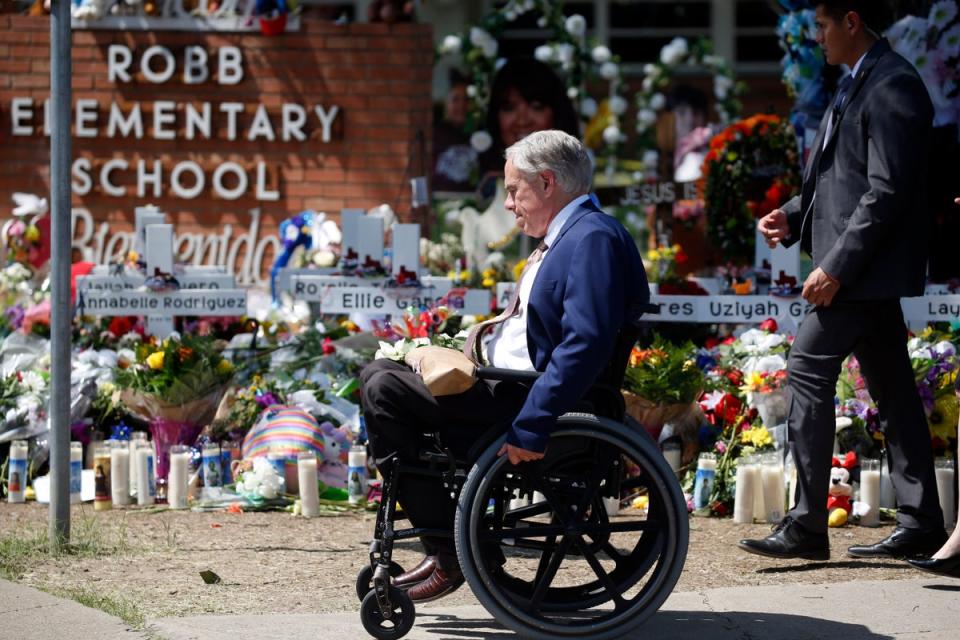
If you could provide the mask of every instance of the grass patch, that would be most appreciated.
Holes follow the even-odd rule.
[[[68,598],[88,607],[98,609],[108,614],[121,619],[133,629],[142,629],[145,623],[145,615],[135,602],[122,598],[115,598],[104,594],[93,588],[81,586],[52,589],[44,589],[52,595]]]
[[[72,556],[85,558],[124,554],[130,551],[128,539],[128,528],[124,518],[116,527],[107,529],[95,516],[83,514],[71,522],[71,541],[61,549],[52,548],[49,542],[48,532],[36,528],[0,535],[0,576],[10,580],[18,580],[31,569],[51,559]]]
[[[17,581],[31,568],[40,564],[49,558],[49,547],[47,533],[34,530],[22,536],[12,535],[7,535],[0,537],[0,576],[9,580]]]

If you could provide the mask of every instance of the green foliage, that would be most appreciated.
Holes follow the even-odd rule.
[[[694,361],[695,346],[689,342],[677,346],[657,335],[650,349],[642,350],[636,347],[631,354],[628,367],[625,373],[624,387],[629,391],[655,404],[672,404],[693,402],[701,392],[704,382],[703,374]]]

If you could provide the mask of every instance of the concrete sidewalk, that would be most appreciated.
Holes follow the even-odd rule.
[[[931,580],[862,582],[819,586],[803,585],[717,589],[700,592],[675,593],[647,624],[627,637],[634,638],[721,640],[760,638],[767,640],[885,640],[889,638],[922,638],[926,640],[955,640],[960,637],[960,580]],[[329,638],[366,638],[357,612],[337,614],[288,616],[205,617],[157,620],[152,627],[168,640],[265,640],[282,637],[286,640],[313,640],[320,634]],[[495,623],[482,607],[447,607],[426,605],[419,608],[415,627],[407,637],[413,640],[468,639],[509,639],[518,637]]]
[[[89,608],[71,600],[53,596],[33,588],[0,579],[0,638],[23,640],[130,640],[149,637],[146,633],[130,631],[128,626],[121,620],[98,610]]]
[[[890,638],[922,638],[926,640],[956,640],[960,635],[960,580],[934,578],[923,580],[864,582],[816,586],[802,585],[730,588],[672,594],[663,608],[630,638],[725,640],[760,638],[767,640],[886,640]],[[123,622],[104,613],[26,587],[0,580],[0,637],[22,640],[128,640],[147,637],[166,640],[314,640],[318,637],[337,638],[366,638],[357,612],[299,615],[202,616],[151,620],[145,632],[130,632]],[[438,603],[418,608],[417,622],[408,637],[412,640],[470,639],[508,639],[517,637],[494,622],[480,606],[444,607]]]

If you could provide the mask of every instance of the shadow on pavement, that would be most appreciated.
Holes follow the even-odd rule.
[[[923,588],[933,590],[939,591],[956,592],[960,592],[960,583],[954,583],[952,584],[945,584],[923,585]]]
[[[797,615],[743,612],[708,613],[701,611],[659,611],[644,625],[623,638],[655,638],[659,640],[686,640],[692,638],[699,640],[740,640],[744,638],[761,638],[769,640],[894,640],[893,636],[875,633],[862,625],[846,623]],[[495,640],[514,639],[519,637],[490,619],[460,618],[448,615],[432,615],[428,613],[419,615],[415,628],[433,637],[452,640],[478,638]]]
[[[787,573],[811,571],[840,568],[841,569],[895,569],[900,568],[906,570],[913,569],[908,564],[901,562],[885,562],[869,561],[852,560],[848,561],[826,562],[816,562],[796,565],[769,567],[758,569],[756,573],[768,574]]]

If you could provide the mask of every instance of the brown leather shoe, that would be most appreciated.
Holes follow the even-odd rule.
[[[431,576],[437,566],[437,557],[433,555],[427,555],[416,567],[397,576],[392,581],[392,585],[398,588],[405,590],[410,588],[422,582]]]
[[[407,590],[408,596],[415,602],[427,602],[439,599],[451,593],[460,587],[465,580],[459,567],[452,567],[446,570],[438,565],[429,578]]]

